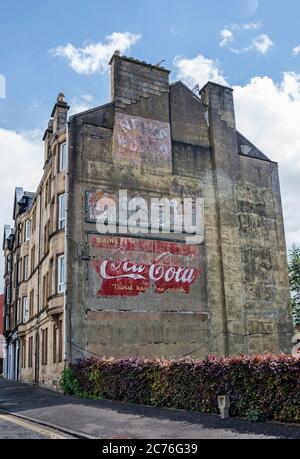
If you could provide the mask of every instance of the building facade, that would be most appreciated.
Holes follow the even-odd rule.
[[[7,267],[5,277],[5,315],[8,364],[7,376],[57,387],[62,366],[86,356],[166,358],[194,357],[202,358],[211,353],[224,354],[291,351],[292,324],[286,250],[277,164],[272,161],[236,130],[232,89],[209,82],[197,95],[180,82],[169,84],[169,70],[120,55],[116,51],[111,60],[112,102],[67,118],[68,108],[63,95],[59,95],[44,137],[45,163],[41,182],[35,194],[16,189],[14,210],[14,228],[5,227],[4,247]],[[141,202],[150,205],[153,199],[161,203],[166,199],[179,201],[204,199],[204,239],[197,243],[189,238],[188,231],[178,232],[171,229],[154,233],[143,220],[141,212],[133,225],[132,211],[140,211]],[[99,218],[108,221],[108,203],[118,209],[113,226],[99,226]],[[195,207],[191,206],[190,216],[195,218]],[[159,214],[159,230],[164,229]]]
[[[0,374],[2,374],[3,370],[3,362],[5,345],[4,330],[4,294],[1,294],[0,297]]]
[[[63,332],[64,286],[65,208],[66,154],[66,126],[68,106],[64,101],[63,95],[60,93],[52,113],[52,117],[44,136],[44,169],[42,178],[36,192],[28,192],[16,187],[13,213],[14,229],[6,225],[4,234],[5,274],[5,319],[6,355],[5,376],[8,378],[58,387],[58,383],[63,366]]]

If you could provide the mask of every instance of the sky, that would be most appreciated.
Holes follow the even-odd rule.
[[[63,91],[70,105],[72,114],[110,101],[110,83],[108,62],[114,50],[119,49],[121,53],[154,64],[164,61],[162,65],[171,70],[170,81],[183,80],[189,87],[202,86],[209,80],[233,87],[236,112],[237,128],[273,160],[279,163],[287,245],[300,244],[300,219],[298,211],[298,198],[300,191],[300,33],[299,25],[300,0],[142,0],[114,0],[109,2],[100,0],[30,0],[0,1],[1,28],[0,32],[0,227],[12,223],[12,209],[15,185],[34,192],[42,173],[43,148],[42,137],[58,93]],[[0,258],[0,283],[2,276],[2,262]]]

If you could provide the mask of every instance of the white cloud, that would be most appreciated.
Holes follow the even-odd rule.
[[[41,176],[44,156],[43,145],[41,139],[43,134],[39,131],[32,131],[21,133],[0,128],[0,150],[2,153],[0,156],[0,170],[2,171],[0,185],[1,206],[0,209],[0,226],[3,236],[3,229],[5,224],[12,224],[12,219],[14,192],[16,186],[22,187],[27,191],[36,191]],[[1,251],[0,264],[0,291],[3,291],[3,266],[2,253]]]
[[[83,112],[93,107],[93,96],[86,94],[87,95],[82,95],[73,97],[70,101],[70,107],[69,116],[71,116],[75,114]]]
[[[280,82],[276,83],[271,77],[253,77],[250,82],[243,86],[234,86],[234,95],[236,114],[237,128],[271,159],[279,163],[279,171],[281,182],[282,197],[287,243],[289,247],[293,243],[300,244],[300,223],[299,208],[300,186],[300,132],[299,128],[300,110],[300,74],[293,72],[285,72]],[[220,68],[215,61],[206,59],[202,55],[195,58],[177,60],[177,77],[182,79],[192,88],[197,82],[201,86],[208,81],[207,74],[212,70],[216,76],[215,81],[228,84],[225,79]]]
[[[252,41],[252,47],[250,48],[254,48],[258,53],[262,54],[266,54],[271,47],[275,45],[274,44],[271,40],[269,36],[265,34],[262,34],[262,35],[255,37]]]
[[[77,48],[69,43],[64,46],[58,46],[53,52],[54,55],[59,57],[66,58],[72,68],[76,73],[88,75],[96,73],[105,73],[108,69],[108,61],[116,49],[123,53],[127,51],[140,39],[140,35],[134,34],[127,32],[124,33],[114,32],[110,35],[106,36],[104,42],[94,43],[90,43],[83,48]]]
[[[195,58],[189,59],[182,56],[176,56],[173,61],[173,64],[177,70],[177,78],[182,80],[188,85],[193,86],[198,83],[200,88],[209,81],[225,85],[227,84],[225,77],[224,77],[217,61],[212,59],[205,58],[203,55],[199,54]]]
[[[235,23],[229,27],[228,28],[233,31],[252,30],[256,30],[262,26],[261,20],[256,22],[242,23]]]
[[[246,46],[242,47],[233,46],[235,39],[236,33],[240,33],[243,31],[251,31],[256,30],[261,26],[261,22],[252,22],[248,23],[242,23],[234,24],[221,30],[219,34],[220,38],[219,46],[223,48],[226,47],[232,52],[236,54],[240,54],[254,50],[260,54],[266,54],[267,52],[274,44],[270,38],[267,34],[263,34],[256,36],[252,39],[251,44]]]
[[[261,22],[259,21],[257,22],[253,22],[247,23],[242,25],[242,28],[246,30],[255,30],[261,27]]]
[[[220,47],[224,47],[230,45],[228,44],[232,43],[234,38],[233,35],[232,31],[231,31],[228,29],[223,29],[220,33]]]
[[[294,56],[297,56],[300,52],[300,45],[299,45],[295,47],[294,47],[292,52]]]

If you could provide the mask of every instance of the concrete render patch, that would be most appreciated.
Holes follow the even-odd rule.
[[[2,409],[8,413],[16,415],[77,437],[119,439],[132,438],[153,439],[157,438],[192,439],[224,438],[241,439],[300,438],[300,426],[275,423],[252,423],[242,419],[232,418],[222,421],[219,416],[169,409],[161,409],[152,407],[105,400],[94,401],[78,399],[71,396],[67,396],[39,387],[0,379],[0,400],[6,396],[7,402],[19,403],[17,407]],[[15,391],[6,389],[14,387]],[[0,411],[2,405],[0,401]]]

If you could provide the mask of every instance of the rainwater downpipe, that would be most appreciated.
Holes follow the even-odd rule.
[[[65,183],[65,218],[64,251],[64,306],[63,325],[64,347],[64,368],[68,367],[70,360],[70,356],[68,350],[69,337],[68,334],[68,324],[69,320],[68,313],[68,207],[69,185],[69,123],[67,120],[66,127],[66,160]]]

